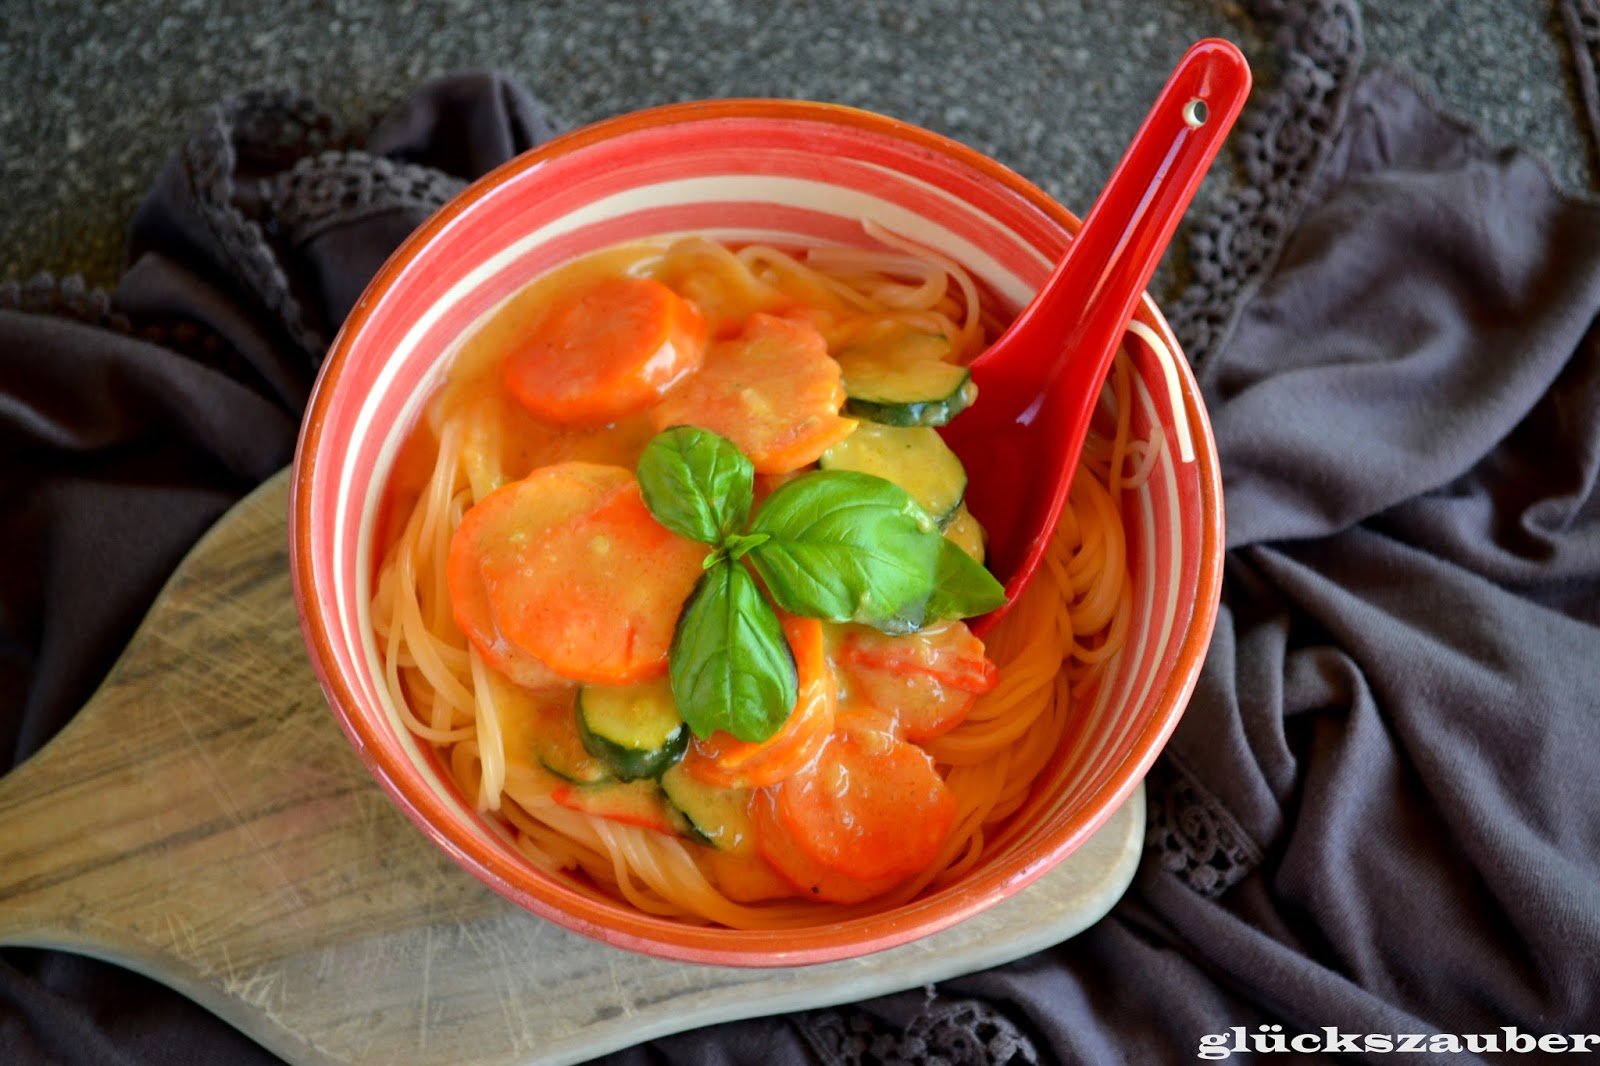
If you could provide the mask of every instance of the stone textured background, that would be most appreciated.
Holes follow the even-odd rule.
[[[1276,52],[1258,22],[1228,0],[539,0],[527,4],[473,0],[281,0],[259,5],[232,0],[0,0],[0,282],[40,273],[84,274],[91,284],[112,285],[120,271],[126,222],[163,162],[212,103],[245,86],[286,85],[310,93],[351,124],[387,107],[430,74],[486,66],[512,74],[571,124],[667,101],[722,95],[766,95],[824,99],[883,111],[961,139],[1019,170],[1081,214],[1098,190],[1169,69],[1190,41],[1209,34],[1230,37],[1250,55],[1259,85],[1272,85]],[[1547,160],[1562,185],[1577,192],[1591,188],[1590,150],[1573,105],[1575,86],[1553,0],[1379,0],[1360,4],[1368,61],[1407,68],[1459,115],[1481,125],[1491,141],[1524,146]],[[1201,206],[1232,179],[1224,164],[1201,191]]]

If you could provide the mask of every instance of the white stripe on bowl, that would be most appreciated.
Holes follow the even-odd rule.
[[[1156,587],[1149,573],[1156,554],[1154,547],[1159,541],[1154,532],[1155,520],[1151,485],[1148,479],[1135,493],[1142,519],[1140,540],[1146,565],[1141,567],[1141,604],[1134,618],[1140,621],[1141,638],[1132,648],[1124,648],[1119,657],[1132,653],[1129,681],[1143,673],[1144,679],[1135,698],[1130,690],[1128,706],[1141,712],[1124,716],[1115,735],[1102,734],[1094,754],[1095,774],[1102,775],[1111,767],[1104,761],[1107,748],[1121,748],[1130,732],[1143,727],[1148,719],[1144,706],[1155,683],[1157,670],[1138,670],[1144,662],[1159,664],[1170,641],[1176,620],[1180,566],[1169,567],[1168,584],[1163,598],[1164,614],[1155,616]],[[1173,501],[1168,509],[1173,558],[1181,560],[1184,548],[1177,497],[1176,473],[1170,448],[1164,446],[1150,477],[1160,476],[1166,499]],[[1158,427],[1164,424],[1158,421],[1154,399],[1141,376],[1135,374],[1133,382],[1137,397]]]

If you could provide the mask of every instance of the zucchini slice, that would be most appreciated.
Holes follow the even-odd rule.
[[[952,541],[976,561],[983,564],[986,552],[986,534],[982,526],[972,515],[963,502],[956,510],[950,522],[944,528],[943,533],[946,538]]]
[[[528,728],[528,744],[535,761],[546,770],[567,781],[582,785],[586,785],[616,780],[605,763],[588,752],[581,738],[572,704],[564,700],[540,704],[535,711],[535,718]]]
[[[852,470],[882,477],[902,487],[934,518],[941,530],[952,521],[964,499],[967,477],[960,461],[934,429],[926,427],[895,427],[862,421],[850,436],[824,453],[818,464],[824,469]]]
[[[691,735],[676,706],[669,683],[665,680],[644,685],[623,687],[585,686],[578,691],[576,722],[583,749],[602,762],[623,782],[657,777],[684,756]]]
[[[614,780],[595,784],[563,783],[552,791],[551,797],[557,804],[572,810],[622,823],[640,826],[666,834],[673,832],[673,820],[662,793],[654,781],[622,782]]]
[[[870,344],[846,348],[836,356],[846,396],[845,415],[897,427],[944,425],[972,403],[978,393],[967,369],[944,360],[950,349],[946,337],[932,334],[914,334],[898,338],[895,344]]]
[[[721,851],[739,854],[748,853],[754,846],[754,835],[749,809],[751,794],[750,790],[721,788],[696,781],[678,764],[662,773],[659,784],[668,803],[681,817],[685,834],[692,839]]]

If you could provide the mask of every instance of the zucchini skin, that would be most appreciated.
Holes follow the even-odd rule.
[[[615,780],[607,764],[590,753],[582,742],[575,706],[564,709],[566,713],[553,713],[535,733],[533,747],[534,760],[544,769],[564,780],[579,785],[593,785]]]
[[[900,428],[944,426],[969,406],[976,393],[969,378],[954,392],[943,398],[918,401],[898,402],[867,399],[847,396],[842,412],[848,416]]]
[[[575,718],[579,738],[585,751],[603,764],[619,780],[625,782],[656,778],[683,758],[690,741],[690,729],[681,720],[662,742],[654,746],[636,746],[626,742],[624,738],[609,736],[595,727],[590,714],[586,713],[585,698],[595,699],[595,689],[585,688],[579,691],[576,703]]]
[[[982,564],[985,560],[986,548],[986,533],[963,503],[958,506],[949,522],[943,526],[943,535],[954,542],[976,561]]]
[[[849,349],[838,355],[846,398],[843,411],[846,415],[896,427],[942,426],[958,415],[976,399],[977,389],[967,369],[938,357],[949,352],[948,340],[942,336],[918,335],[893,348],[873,347]]]
[[[750,794],[748,790],[726,789],[696,782],[678,766],[662,774],[659,784],[666,802],[680,823],[680,832],[690,840],[717,850],[736,854],[749,852],[754,846],[754,832],[749,812]]]

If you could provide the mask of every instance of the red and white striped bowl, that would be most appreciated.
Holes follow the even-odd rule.
[[[1209,423],[1185,363],[1163,361],[1138,344],[1136,433],[1158,424],[1169,442],[1149,480],[1127,507],[1136,606],[1129,648],[1002,840],[959,883],[871,917],[774,932],[713,929],[653,917],[530,865],[460,799],[390,707],[369,615],[376,515],[398,445],[437,383],[462,333],[530,279],[576,256],[627,240],[683,233],[793,245],[868,244],[860,220],[867,219],[960,261],[1003,306],[1014,313],[1046,278],[1078,222],[1043,192],[992,160],[927,131],[872,113],[816,103],[744,100],[681,104],[630,114],[569,133],[510,162],[468,188],[413,234],[383,267],[354,309],[326,359],[303,429],[294,470],[291,527],[292,574],[309,652],[334,713],[371,772],[409,817],[459,864],[511,901],[572,930],[621,947],[661,956],[726,965],[793,965],[859,956],[939,931],[1022,889],[1088,838],[1134,790],[1186,707],[1217,611],[1222,551],[1221,488]],[[1176,353],[1177,345],[1156,307],[1146,299],[1136,315]],[[1182,442],[1193,442],[1194,462],[1177,461]]]

